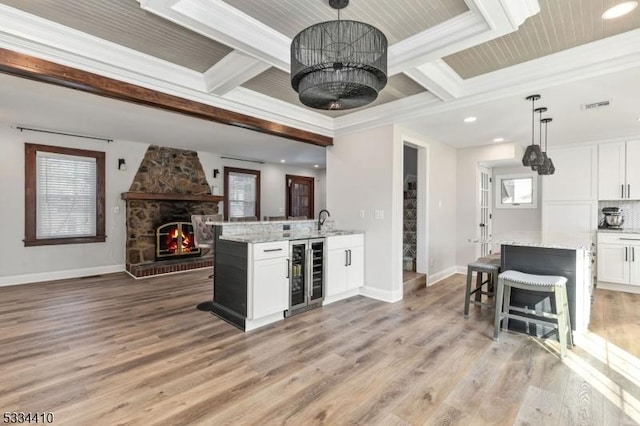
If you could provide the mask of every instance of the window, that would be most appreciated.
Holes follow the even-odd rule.
[[[26,143],[25,151],[25,246],[102,242],[106,240],[104,219],[105,179],[104,152],[30,144]]]
[[[496,208],[537,208],[537,174],[529,173],[524,174],[510,175],[500,175],[496,176],[496,189],[495,194]]]
[[[226,167],[224,169],[224,183],[226,192],[224,214],[226,219],[234,217],[260,217],[260,171],[245,169]]]

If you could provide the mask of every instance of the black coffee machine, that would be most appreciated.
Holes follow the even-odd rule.
[[[617,207],[603,207],[602,210],[603,217],[600,221],[599,226],[600,229],[621,229],[624,222],[624,216],[622,216],[622,211]]]

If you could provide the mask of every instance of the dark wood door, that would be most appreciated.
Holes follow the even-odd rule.
[[[290,217],[314,219],[314,178],[310,177],[291,175],[286,175],[286,215]]]

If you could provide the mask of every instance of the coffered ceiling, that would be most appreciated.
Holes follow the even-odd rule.
[[[418,128],[429,137],[429,129],[420,123],[436,123],[438,139],[447,144],[447,133],[456,146],[488,143],[481,135],[491,134],[490,127],[478,133],[456,124],[461,112],[506,99],[519,99],[533,92],[548,90],[570,82],[599,78],[640,69],[640,8],[622,19],[606,22],[600,18],[602,11],[619,0],[501,0],[352,0],[340,18],[364,21],[380,28],[389,38],[389,83],[375,102],[361,109],[337,112],[314,111],[301,105],[289,82],[290,39],[304,27],[337,17],[327,0],[103,0],[0,0],[0,48],[11,50],[175,96],[325,136],[331,137],[385,124],[401,123]],[[611,90],[621,90],[618,85],[610,85]],[[442,123],[452,123],[445,130]]]

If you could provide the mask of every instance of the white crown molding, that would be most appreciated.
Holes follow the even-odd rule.
[[[477,44],[475,41],[477,37],[488,33],[490,29],[480,14],[472,11],[468,11],[451,19],[388,47],[388,75],[394,75],[409,69]]]
[[[234,49],[255,57],[275,67],[288,72],[290,59],[290,47],[291,39],[276,31],[226,3],[220,0],[141,0],[140,4],[143,9],[224,44]]]
[[[223,97],[238,104],[251,105],[256,115],[260,115],[262,118],[292,126],[301,127],[299,126],[304,125],[303,129],[312,132],[328,136],[333,136],[334,120],[333,118],[304,108],[251,90],[243,87],[236,87]],[[264,115],[266,110],[269,112],[268,117]],[[295,121],[290,118],[295,116]]]
[[[153,80],[161,84],[167,84],[200,90],[204,89],[202,75],[197,72],[107,41],[4,5],[0,4],[0,45],[8,49],[37,56],[54,62],[118,79],[131,78],[137,75],[153,76]]]
[[[385,113],[401,121],[406,121],[435,114],[454,110],[516,95],[633,68],[640,68],[640,29],[632,31],[560,52],[470,79],[462,80],[459,89],[461,97],[444,102],[434,101],[435,97],[420,96],[421,94],[337,118],[335,124],[336,134],[344,134],[362,130],[393,122],[385,117]],[[400,102],[410,100],[405,104]],[[400,105],[410,105],[404,108]]]
[[[462,96],[462,90],[463,81],[443,60],[439,59],[404,72],[405,74],[424,87],[429,91],[444,101],[448,101]]]
[[[231,90],[265,71],[271,66],[267,63],[238,51],[232,51],[213,66],[203,73],[206,89],[210,93],[218,96],[222,96]]]
[[[541,12],[538,0],[521,0],[517,1],[509,0],[471,0],[473,3],[472,9],[480,13],[488,25],[499,35],[503,35],[518,29],[526,19]]]

